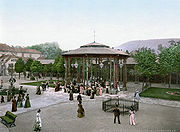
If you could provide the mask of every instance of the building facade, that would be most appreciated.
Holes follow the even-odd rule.
[[[10,47],[9,45],[5,44],[0,44],[0,76],[3,76],[8,75],[8,68],[9,66],[13,66],[13,68],[15,64],[18,59],[21,58],[25,61],[29,58],[31,58],[35,60],[37,60],[42,57],[42,53],[41,52],[34,49],[30,49],[20,48]]]

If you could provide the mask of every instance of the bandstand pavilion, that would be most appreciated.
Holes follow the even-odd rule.
[[[113,84],[116,89],[120,80],[122,83],[123,88],[125,88],[126,90],[127,76],[126,61],[129,56],[127,53],[122,52],[122,51],[111,48],[109,46],[95,42],[91,43],[84,45],[77,49],[73,50],[71,50],[62,54],[63,59],[64,57],[65,62],[64,67],[65,65],[65,82],[67,85],[68,79],[71,75],[72,75],[71,70],[73,66],[76,68],[77,68],[77,80],[87,86],[88,86],[88,81],[93,78],[90,78],[94,75],[89,76],[90,68],[93,65],[99,65],[99,70],[101,70],[102,69],[104,64],[102,63],[108,62],[109,70],[109,77],[108,81]],[[73,64],[71,60],[72,60],[73,59],[74,59],[77,61]],[[121,72],[121,76],[120,74]]]

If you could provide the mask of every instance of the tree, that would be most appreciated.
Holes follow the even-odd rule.
[[[30,71],[34,74],[32,75],[36,76],[37,81],[38,79],[39,73],[42,72],[42,63],[41,65],[40,61],[38,61],[34,60],[30,68]]]
[[[147,86],[147,82],[150,82],[150,80],[154,74],[155,75],[157,72],[157,67],[156,58],[156,54],[150,49],[144,48],[140,48],[142,49],[137,50],[135,54],[131,56],[136,60],[137,64],[135,67],[135,71],[136,70],[140,73],[143,78],[143,89],[144,87],[144,83],[145,81]]]
[[[52,63],[48,64],[46,64],[43,69],[43,71],[45,74],[46,77],[48,75],[46,74],[51,74],[52,70]]]
[[[64,64],[64,60],[61,55],[57,57],[56,56],[54,63],[52,67],[52,71],[55,75],[56,73],[56,77],[59,78],[59,76],[64,77],[65,71]]]
[[[59,58],[59,60],[57,64],[56,63],[57,74],[60,74],[58,75],[64,78],[65,73],[64,60],[61,55]]]
[[[29,58],[26,63],[25,65],[26,71],[29,71],[30,73],[30,69],[32,62],[33,64],[33,59],[31,58]]]
[[[24,62],[22,59],[23,58],[20,58],[16,61],[15,66],[15,72],[18,73],[19,73],[19,80],[20,78],[20,73],[23,72],[25,67]]]
[[[42,52],[42,53],[46,58],[47,59],[54,59],[60,55],[61,55],[62,51],[59,47],[59,44],[56,42],[47,42],[43,44],[39,44],[31,46],[26,47],[26,48],[31,49],[35,49],[41,52]]]
[[[165,77],[166,76],[168,75],[169,77],[169,82],[168,80],[169,86],[170,88],[171,82],[171,73],[175,72],[180,73],[179,71],[180,63],[179,65],[180,59],[180,42],[170,41],[171,45],[169,48],[163,48],[159,51],[161,52],[158,57],[159,57],[158,61],[159,65],[159,74],[160,74]]]
[[[26,63],[25,66],[25,70],[29,72],[28,76],[28,78],[30,73],[31,75],[30,70],[31,64],[33,63],[33,59],[31,58],[29,58]]]

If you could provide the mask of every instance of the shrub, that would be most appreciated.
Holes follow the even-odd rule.
[[[35,80],[35,78],[36,77],[32,76],[31,75],[30,80]]]

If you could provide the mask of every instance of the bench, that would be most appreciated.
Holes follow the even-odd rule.
[[[15,124],[15,120],[17,116],[10,112],[8,110],[5,115],[6,116],[1,116],[0,119],[1,117],[1,122],[7,126],[7,127],[11,126],[9,127],[16,126]]]

